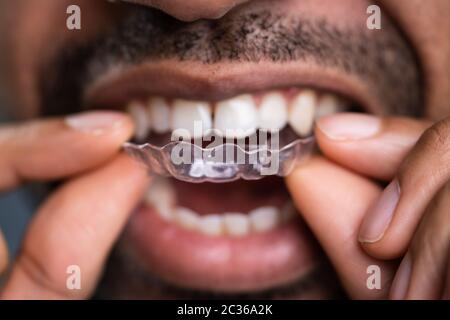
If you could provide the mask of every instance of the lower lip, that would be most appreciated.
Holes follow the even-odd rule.
[[[133,214],[125,233],[125,240],[131,247],[139,262],[151,273],[176,286],[192,289],[236,293],[261,291],[296,281],[305,276],[315,267],[319,259],[317,247],[309,231],[300,219],[296,218],[273,230],[263,233],[257,233],[238,238],[223,236],[211,237],[196,232],[183,229],[176,225],[164,220],[150,207],[142,206]]]

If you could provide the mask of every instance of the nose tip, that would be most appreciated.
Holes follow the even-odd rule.
[[[248,0],[171,0],[122,0],[122,1],[153,7],[159,9],[176,18],[183,21],[192,21],[200,19],[217,19],[221,17],[238,5],[250,1]]]

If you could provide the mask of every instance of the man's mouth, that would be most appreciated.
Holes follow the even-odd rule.
[[[137,259],[152,272],[168,282],[184,288],[228,293],[257,292],[288,284],[310,273],[316,265],[318,256],[314,242],[298,214],[280,177],[270,177],[256,181],[239,181],[228,183],[210,183],[192,184],[165,177],[154,177],[143,202],[139,207],[130,222],[126,236],[133,245],[131,250],[136,254]],[[255,94],[244,94],[214,102],[156,97],[129,102],[128,111],[136,123],[136,139],[142,142],[152,139],[152,135],[160,136],[184,128],[190,137],[195,135],[193,124],[198,120],[206,129],[217,129],[228,138],[242,138],[260,129],[275,130],[292,130],[298,138],[312,135],[314,120],[319,117],[346,110],[350,104],[337,94],[310,89],[269,90]]]
[[[43,104],[46,115],[92,108],[128,109],[136,124],[135,141],[144,142],[159,136],[164,144],[170,141],[170,133],[177,129],[184,129],[194,136],[193,121],[201,121],[203,128],[222,129],[239,129],[246,134],[262,129],[289,130],[297,139],[311,135],[316,117],[342,111],[355,110],[379,114],[420,114],[421,96],[419,70],[413,51],[395,26],[387,20],[383,24],[383,32],[369,32],[358,25],[342,23],[342,6],[334,1],[327,2],[329,6],[339,6],[322,16],[323,5],[316,1],[284,1],[285,6],[295,6],[295,16],[282,11],[273,14],[271,2],[261,1],[258,11],[250,5],[233,12],[216,21],[180,22],[152,10],[133,8],[132,13],[116,31],[88,44],[60,59],[61,71],[43,83]],[[238,181],[218,184],[208,183],[192,184],[165,177],[156,177],[130,220],[121,242],[142,269],[177,287],[217,293],[255,293],[306,279],[322,260],[320,250],[292,203],[282,178],[272,176],[258,181]],[[66,72],[75,74],[73,82],[66,81]],[[365,21],[365,10],[356,11],[362,16],[360,21]],[[352,1],[363,9],[365,2]],[[63,103],[68,109],[60,110]],[[230,132],[232,138],[240,137]]]

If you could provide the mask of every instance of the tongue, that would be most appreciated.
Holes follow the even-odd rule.
[[[281,208],[288,202],[290,198],[282,178],[276,177],[268,177],[261,180],[255,181],[249,181],[239,180],[234,182],[219,184],[210,183],[194,184],[184,182],[176,180],[172,181],[176,192],[178,206],[186,207],[191,209],[202,215],[206,214],[232,212],[247,213],[253,209],[264,206],[273,206]]]

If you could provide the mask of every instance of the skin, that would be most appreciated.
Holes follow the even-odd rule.
[[[355,118],[345,114],[329,116],[318,121],[315,131],[322,154],[295,170],[286,180],[296,205],[330,259],[346,292],[353,298],[448,298],[450,294],[449,246],[450,218],[448,212],[450,171],[449,167],[450,119],[446,119],[450,106],[450,18],[450,1],[438,0],[428,3],[418,0],[378,1],[400,25],[413,44],[423,69],[425,90],[424,119],[370,116],[377,124],[377,130],[363,137],[354,135],[339,137],[329,128],[355,125]],[[39,119],[0,128],[0,190],[5,191],[16,187],[25,181],[65,179],[65,184],[47,199],[37,213],[24,240],[20,255],[13,264],[1,298],[88,298],[94,291],[107,255],[123,227],[131,210],[142,194],[148,182],[141,170],[129,159],[119,154],[120,145],[132,135],[132,123],[125,115],[115,113],[109,126],[103,121],[100,129],[74,127],[73,122],[66,119]],[[21,0],[2,4],[2,23],[13,20],[17,22],[15,37],[5,37],[1,45],[8,48],[7,78],[15,113],[22,118],[33,118],[39,115],[36,88],[36,69],[51,56],[51,49],[46,46],[48,39],[71,39],[75,41],[92,35],[84,33],[70,33],[51,26],[65,18],[64,1],[38,1]],[[165,1],[140,1],[147,5],[153,5],[182,20],[191,21],[200,18],[218,18],[243,1]],[[374,241],[369,241],[361,234],[371,221],[368,217],[375,203],[382,196],[379,180],[384,182],[397,181],[400,194],[392,219],[382,235]],[[80,259],[84,273],[82,291],[68,292],[65,288],[65,274],[55,272],[74,259]],[[96,17],[87,13],[86,22],[92,34],[114,21],[114,15],[102,15],[103,3],[90,1]],[[383,275],[382,290],[366,290],[366,267],[372,264],[380,265]],[[0,235],[0,269],[7,266],[6,249]],[[113,205],[98,204],[95,199],[116,193]],[[109,214],[96,216],[79,214],[95,209]],[[101,253],[94,259],[88,258],[92,249]],[[94,113],[95,117],[111,117],[111,113]],[[86,225],[82,233],[75,231],[80,224]],[[124,190],[121,185],[133,186]]]

